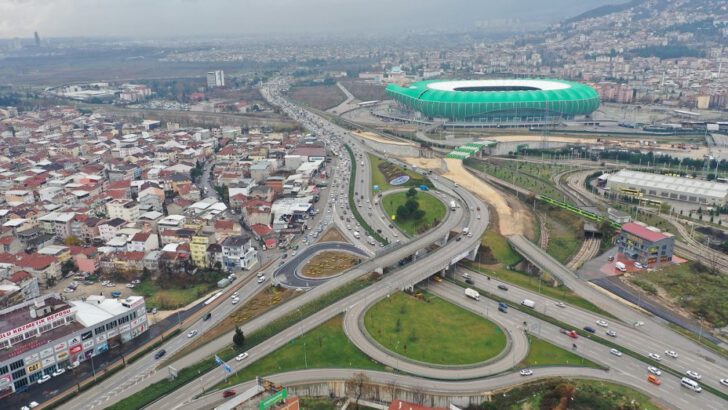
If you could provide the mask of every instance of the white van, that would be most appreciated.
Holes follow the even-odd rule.
[[[703,390],[702,389],[698,383],[691,379],[684,376],[681,380],[681,384],[682,386],[690,389],[696,392],[700,392]]]

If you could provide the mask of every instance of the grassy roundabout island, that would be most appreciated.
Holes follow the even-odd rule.
[[[382,198],[382,204],[386,212],[390,216],[395,215],[394,223],[404,232],[411,235],[417,234],[426,231],[439,223],[445,217],[447,210],[446,206],[442,202],[432,195],[426,192],[416,190],[413,188],[406,192],[399,192],[387,195]],[[410,204],[416,202],[416,206]]]
[[[389,350],[418,361],[436,364],[451,365],[461,365],[482,362],[495,357],[506,348],[506,337],[502,329],[490,321],[432,295],[426,294],[417,297],[402,293],[396,293],[374,305],[365,315],[365,325],[368,332],[376,341]]]
[[[306,277],[319,278],[327,278],[338,274],[358,264],[362,259],[361,257],[352,253],[339,251],[326,251],[318,253],[314,256],[306,263],[302,269],[301,274]]]

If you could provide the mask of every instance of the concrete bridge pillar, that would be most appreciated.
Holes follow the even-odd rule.
[[[467,255],[466,258],[471,261],[475,261],[476,259],[477,253],[480,246],[479,242],[475,247],[470,250]]]
[[[449,240],[450,233],[448,231],[443,238],[439,241],[438,240],[438,245],[443,246],[445,246],[446,245],[448,240]]]

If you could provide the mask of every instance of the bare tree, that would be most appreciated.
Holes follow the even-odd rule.
[[[371,389],[371,381],[365,373],[361,372],[355,374],[349,379],[346,382],[346,389],[347,395],[355,397],[355,403],[357,409],[358,407],[358,403],[362,396],[368,393]]]

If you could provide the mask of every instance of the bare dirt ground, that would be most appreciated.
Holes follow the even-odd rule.
[[[302,276],[317,278],[324,278],[336,275],[354,266],[360,262],[361,258],[347,252],[325,251],[314,255],[304,266],[301,272]]]
[[[335,228],[330,228],[323,234],[319,242],[349,242],[348,240],[339,229]]]
[[[362,138],[368,139],[379,142],[389,144],[395,145],[410,146],[416,146],[414,143],[401,141],[390,139],[388,139],[374,133],[366,131],[357,131],[353,133]]]

